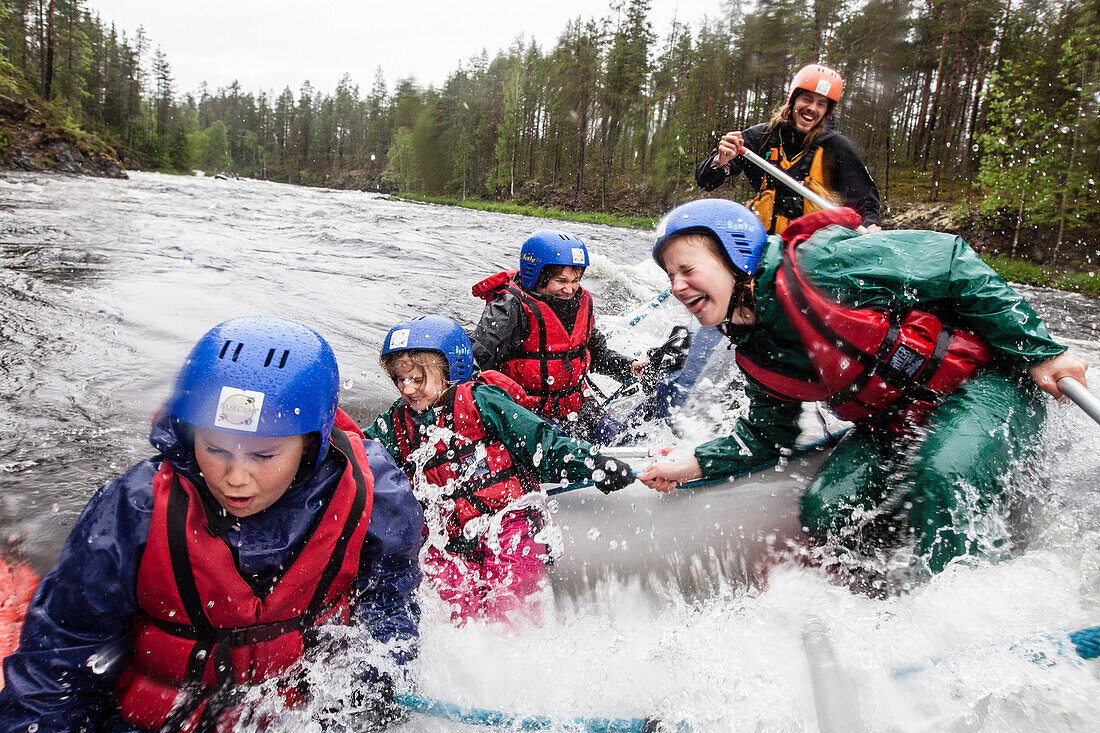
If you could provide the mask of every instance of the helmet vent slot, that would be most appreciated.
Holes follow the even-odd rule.
[[[264,364],[264,368],[271,366],[277,351],[275,348],[270,349]],[[289,356],[289,350],[283,350],[283,351],[276,368],[282,369],[285,365]]]
[[[227,353],[234,342],[228,339],[223,346],[218,358],[222,359],[226,358]],[[243,342],[237,342],[237,346],[233,351],[230,357],[231,361],[236,361],[243,347]]]

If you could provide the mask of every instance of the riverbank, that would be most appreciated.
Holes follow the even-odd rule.
[[[3,168],[26,171],[51,172],[114,178],[127,178],[113,148],[96,136],[87,133],[72,122],[69,116],[46,104],[35,106],[29,100],[0,95],[0,164]]]
[[[510,214],[619,227],[644,229],[655,227],[658,217],[624,216],[599,212],[575,211],[564,210],[557,207],[532,206],[509,202],[502,202],[468,198],[462,199],[448,197],[424,195],[408,192],[397,192],[389,194],[390,198],[406,201],[454,206],[476,210]]]
[[[933,205],[913,203],[895,205],[886,214],[883,221],[887,228],[921,228],[958,234],[971,244],[985,262],[1008,281],[1100,296],[1100,280],[1095,271],[1068,267],[1054,268],[1004,254],[1011,245],[1013,234],[975,227],[977,214],[960,213],[957,208],[947,204]],[[659,220],[655,217],[621,216],[597,212],[566,211],[555,207],[527,206],[513,203],[423,195],[406,192],[394,192],[389,198],[413,202],[455,206],[477,210],[638,229],[652,229]],[[1075,245],[1066,247],[1068,257],[1075,255],[1085,258],[1096,255],[1077,241],[1076,248],[1084,248],[1084,252],[1075,252]],[[1023,233],[1024,242],[1040,233],[1033,231]]]

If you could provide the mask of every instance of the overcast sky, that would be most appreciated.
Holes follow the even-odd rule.
[[[570,18],[602,17],[610,13],[607,0],[450,0],[191,0],[186,3],[163,0],[88,0],[87,5],[108,27],[112,22],[132,39],[137,27],[143,26],[154,50],[159,45],[170,62],[177,94],[193,91],[205,80],[212,91],[237,79],[244,91],[279,91],[288,86],[296,92],[306,79],[319,91],[331,92],[346,72],[365,94],[371,88],[377,67],[381,66],[391,92],[396,79],[412,76],[423,85],[440,85],[459,64],[486,49],[491,57],[519,36],[537,41],[544,52],[553,46]],[[659,40],[664,40],[674,18],[697,27],[704,16],[720,17],[725,0],[652,0],[650,20]]]

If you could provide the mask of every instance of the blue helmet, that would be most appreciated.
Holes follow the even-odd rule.
[[[433,350],[443,353],[449,367],[449,382],[462,383],[469,380],[473,371],[473,356],[471,342],[465,330],[455,321],[447,317],[435,315],[412,317],[395,325],[389,332],[384,340],[381,353],[383,357],[390,353],[414,350]]]
[[[767,233],[759,219],[754,213],[744,206],[726,199],[701,199],[679,205],[668,212],[659,223],[653,248],[653,257],[661,266],[660,250],[665,243],[674,237],[691,232],[709,233],[717,238],[733,266],[738,270],[750,276],[756,272],[767,238]]]
[[[257,316],[236,318],[217,325],[200,338],[180,370],[168,407],[169,414],[175,419],[195,426],[230,433],[246,433],[269,437],[283,437],[318,432],[321,438],[316,459],[320,460],[326,451],[336,412],[339,381],[338,367],[333,350],[320,334],[298,322],[272,317]]]
[[[556,230],[541,230],[532,234],[522,245],[520,256],[520,274],[522,285],[530,290],[536,287],[540,273],[545,265],[557,265],[586,267],[590,264],[587,248],[580,238],[568,232]]]

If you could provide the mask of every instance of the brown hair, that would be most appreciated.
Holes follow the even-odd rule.
[[[420,367],[426,371],[430,369],[435,370],[447,389],[451,384],[449,380],[450,368],[446,358],[443,353],[435,350],[423,349],[413,349],[384,354],[378,360],[392,380],[396,377],[397,368],[404,363]]]
[[[585,267],[577,265],[548,264],[543,267],[538,276],[535,287],[536,290],[545,286],[550,280],[559,275],[567,268],[579,268],[582,278],[585,271]]]
[[[778,107],[769,121],[767,127],[761,137],[761,142],[766,142],[780,123],[785,122],[794,123],[793,116],[793,106],[796,99],[807,90],[796,89],[788,101]],[[829,99],[827,112],[805,136],[803,152],[808,151],[820,136],[825,132],[828,121],[837,103]]]

